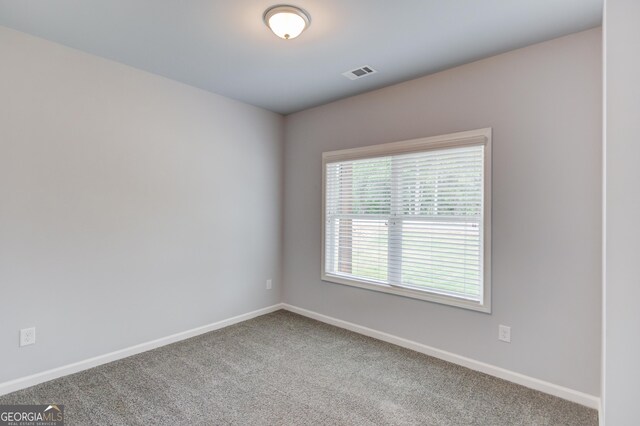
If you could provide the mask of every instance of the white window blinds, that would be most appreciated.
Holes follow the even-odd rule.
[[[485,143],[476,143],[390,155],[379,155],[371,157],[325,162],[325,178],[324,275],[372,284],[384,285],[416,292],[424,292],[483,304],[484,280]]]

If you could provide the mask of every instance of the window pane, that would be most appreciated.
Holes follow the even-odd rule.
[[[388,228],[385,220],[347,219],[334,218],[332,226],[335,231],[335,245],[333,249],[333,255],[335,259],[333,270],[329,269],[328,272],[336,273],[378,281],[387,281],[388,233]]]
[[[462,148],[432,151],[394,157],[394,166],[398,169],[401,215],[441,216],[480,216],[482,211],[483,158],[482,147]]]
[[[401,285],[438,291],[471,299],[479,299],[481,292],[481,244],[479,222],[409,221],[405,220],[402,224],[401,236],[399,241],[391,241],[392,248],[399,248],[398,252],[401,257]]]
[[[391,207],[391,157],[378,158],[330,164],[327,168],[327,214],[353,214],[376,215],[389,215]]]

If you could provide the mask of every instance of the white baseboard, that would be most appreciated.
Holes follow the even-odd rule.
[[[126,348],[106,354],[98,356],[14,380],[2,383],[0,383],[0,395],[6,394],[64,376],[72,374],[147,351],[216,330],[263,315],[279,310],[283,308],[282,304],[277,304],[271,306],[223,320],[210,324]]]
[[[0,384],[0,396],[44,382],[68,375],[170,344],[222,328],[282,309],[286,310],[326,323],[447,361],[536,390],[568,400],[600,411],[600,398],[495,366],[386,333],[284,303],[280,303],[261,309],[203,326],[144,343],[25,377],[6,382]]]
[[[403,338],[328,316],[312,311],[287,304],[282,304],[283,309],[332,325],[412,350],[499,378],[567,400],[595,409],[600,410],[600,398],[592,395],[557,385],[469,358],[435,348]]]

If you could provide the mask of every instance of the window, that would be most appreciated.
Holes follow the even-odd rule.
[[[448,135],[323,153],[323,233],[322,280],[490,312],[490,248],[491,128]]]

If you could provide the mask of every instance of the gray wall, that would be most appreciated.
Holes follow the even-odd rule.
[[[153,75],[0,27],[0,358],[0,382],[53,368],[272,305],[280,301],[282,147],[282,116]],[[18,329],[30,326],[37,327],[37,345],[18,348]],[[274,290],[265,290],[265,279],[274,278]]]
[[[604,25],[605,31],[605,61],[606,115],[605,150],[606,154],[605,191],[605,304],[604,377],[603,400],[606,425],[614,426],[629,426],[638,424],[638,403],[640,395],[640,311],[638,304],[640,297],[640,276],[638,269],[640,258],[640,229],[638,222],[640,214],[640,84],[637,79],[640,74],[640,58],[637,53],[640,42],[640,28],[637,23],[640,16],[640,3],[636,0],[607,0]]]
[[[601,30],[595,29],[529,47],[285,117],[285,180],[284,301],[291,304],[389,333],[593,395],[600,394],[601,257]],[[320,281],[321,215],[321,152],[488,127],[493,127],[493,313],[492,315]],[[498,323],[512,326],[512,344],[497,341]]]

